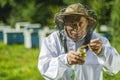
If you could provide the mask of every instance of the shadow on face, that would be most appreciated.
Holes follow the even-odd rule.
[[[87,21],[86,17],[78,15],[68,15],[70,16],[65,16],[64,19],[64,23],[65,29],[67,33],[68,36],[76,41],[80,39],[87,33],[86,30],[86,29],[88,25],[88,19]]]

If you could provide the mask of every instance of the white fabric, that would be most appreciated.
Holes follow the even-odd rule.
[[[64,52],[64,49],[60,42],[58,35],[58,32],[56,31],[49,36],[43,40],[42,45],[40,51],[40,53],[38,63],[38,67],[41,73],[45,79],[46,80],[72,80],[71,76],[72,74],[72,68],[67,62],[67,53]],[[98,38],[102,40],[103,44],[103,48],[101,54],[97,56],[93,51],[89,50],[87,52],[87,56],[85,60],[85,64],[83,65],[75,65],[75,70],[76,80],[102,80],[102,70],[103,70],[112,75],[118,73],[120,69],[120,57],[117,52],[114,48],[110,46],[109,42],[106,38],[99,35],[95,33],[94,33],[92,37],[92,39],[94,39]],[[74,41],[67,37],[67,44],[68,50],[72,50],[76,51],[77,48],[81,46],[84,40],[84,39],[78,42],[74,42]]]

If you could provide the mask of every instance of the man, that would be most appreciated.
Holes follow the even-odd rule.
[[[38,67],[41,73],[46,80],[102,80],[102,70],[103,70],[112,75],[117,73],[120,69],[120,58],[117,52],[114,48],[110,46],[109,42],[106,38],[99,35],[95,33],[93,33],[93,31],[97,22],[97,20],[93,12],[86,7],[79,3],[75,4],[73,4],[68,6],[68,7],[61,10],[55,17],[55,22],[58,29],[58,31],[53,32],[51,35],[44,39],[41,48],[41,50],[39,58]],[[80,52],[76,51],[82,46],[84,46],[84,48],[86,51],[86,56],[84,59]]]

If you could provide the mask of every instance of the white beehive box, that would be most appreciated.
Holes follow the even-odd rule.
[[[24,42],[24,37],[23,32],[25,31],[21,30],[9,29],[8,30],[4,30],[4,44],[23,44]]]
[[[24,44],[26,48],[34,48],[32,47],[36,48],[34,47],[39,47],[39,39],[38,32],[31,30],[24,30]]]
[[[2,25],[0,25],[0,40],[3,40],[3,34],[4,36],[3,31],[6,30],[10,29],[10,26]]]

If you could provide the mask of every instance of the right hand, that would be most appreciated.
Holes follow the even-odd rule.
[[[85,61],[81,55],[80,54],[80,53],[73,51],[69,51],[67,55],[67,60],[69,65],[77,64],[82,65],[86,62]]]
[[[91,40],[89,44],[88,45],[89,49],[95,52],[95,54],[98,54],[96,55],[100,54],[100,53],[102,50],[102,41],[98,38],[96,39]]]

